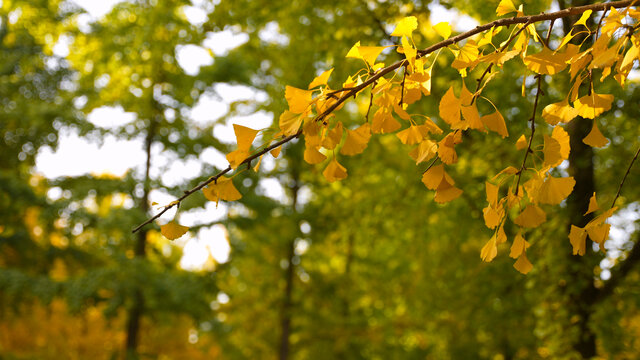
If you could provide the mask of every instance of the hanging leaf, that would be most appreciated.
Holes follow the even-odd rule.
[[[161,234],[166,238],[170,240],[175,240],[179,238],[186,233],[189,229],[188,227],[180,225],[172,221],[161,226]]]

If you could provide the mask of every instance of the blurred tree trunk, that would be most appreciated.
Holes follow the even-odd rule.
[[[291,313],[293,305],[292,298],[293,284],[295,271],[294,267],[295,245],[295,237],[288,241],[286,250],[287,256],[287,267],[285,271],[285,279],[286,281],[284,297],[281,312],[281,333],[279,353],[279,360],[285,360],[289,359],[290,347],[291,321]],[[298,194],[300,187],[299,164],[293,159],[291,168],[292,182],[291,190],[292,202],[292,218],[294,222],[293,226],[298,226],[296,219],[298,198]]]

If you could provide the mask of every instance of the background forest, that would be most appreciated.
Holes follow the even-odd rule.
[[[304,162],[302,141],[287,145],[278,159],[264,159],[260,172],[245,172],[234,179],[243,199],[217,205],[196,194],[182,202],[177,217],[191,232],[174,242],[163,238],[156,223],[133,235],[130,230],[187,190],[228,165],[223,155],[235,149],[232,124],[277,128],[277,119],[286,108],[285,84],[306,89],[313,77],[334,66],[333,78],[339,83],[358,70],[358,63],[344,56],[354,43],[392,45],[400,40],[390,35],[399,18],[417,16],[420,26],[413,36],[420,49],[440,40],[429,27],[448,20],[456,32],[493,20],[498,1],[342,0],[309,1],[217,0],[134,0],[102,4],[102,13],[91,0],[1,0],[0,21],[0,359],[581,359],[637,359],[640,355],[640,232],[640,165],[632,168],[618,203],[606,254],[588,246],[586,256],[574,257],[567,236],[569,225],[583,221],[581,204],[597,189],[601,203],[610,203],[639,143],[640,87],[631,79],[623,90],[612,81],[601,85],[616,96],[613,109],[602,116],[601,130],[611,143],[602,149],[572,147],[571,164],[562,168],[587,183],[549,216],[549,221],[529,235],[528,255],[535,267],[527,276],[515,271],[506,244],[492,263],[483,263],[478,254],[492,232],[484,226],[485,177],[522,160],[512,150],[518,136],[526,131],[532,100],[521,96],[523,69],[509,63],[485,91],[506,117],[510,138],[471,135],[458,149],[461,158],[454,171],[464,196],[449,204],[437,205],[397,136],[374,137],[364,154],[344,160],[350,176],[342,182],[327,183],[321,168]],[[453,55],[444,51],[434,71],[431,96],[414,107],[437,120],[438,102],[458,72],[448,67]],[[588,3],[586,1],[526,1],[524,10],[529,14]],[[345,124],[356,123],[367,110],[367,103],[352,102],[339,113]],[[568,87],[558,77],[549,85],[545,105],[556,100]],[[396,51],[383,52],[389,63],[403,58]],[[569,26],[556,26],[552,39],[560,38]],[[161,224],[174,218],[174,210],[162,217]]]

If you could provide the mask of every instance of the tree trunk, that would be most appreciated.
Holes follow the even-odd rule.
[[[281,312],[281,335],[279,353],[279,360],[286,360],[289,358],[290,348],[291,319],[291,312],[293,304],[292,299],[293,283],[295,270],[293,261],[295,254],[295,239],[291,239],[287,244],[287,267],[285,273],[285,279],[286,281],[284,297]],[[299,188],[299,176],[296,164],[292,164],[292,172],[293,184],[291,188],[292,198],[292,214],[297,214],[297,204]],[[292,225],[297,227],[298,223]]]
[[[139,336],[141,320],[144,310],[144,298],[142,290],[139,288],[135,290],[132,301],[132,305],[128,312],[125,354],[127,359],[138,359],[137,351],[139,343]],[[152,119],[150,124],[145,142],[145,148],[146,158],[144,184],[143,195],[140,201],[140,209],[146,215],[149,210],[150,176],[151,156],[151,149],[155,135],[156,119]],[[137,259],[144,259],[146,256],[146,242],[147,230],[142,229],[137,234],[134,247],[134,254]]]

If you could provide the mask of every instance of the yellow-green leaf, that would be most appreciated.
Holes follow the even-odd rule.
[[[496,15],[501,16],[512,12],[516,12],[517,11],[515,7],[515,6],[511,0],[501,0],[496,10]]]
[[[417,29],[418,24],[415,16],[404,17],[400,22],[398,22],[395,29],[391,34],[391,36],[405,36],[411,38],[413,31]]]
[[[438,34],[444,38],[444,39],[448,39],[452,32],[451,27],[448,22],[441,22],[433,26],[433,28],[437,34]]]

